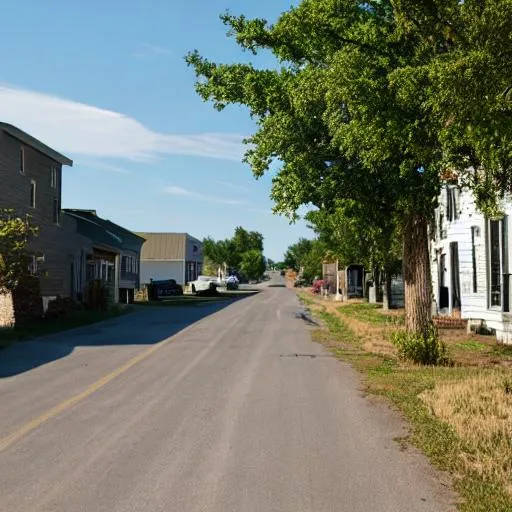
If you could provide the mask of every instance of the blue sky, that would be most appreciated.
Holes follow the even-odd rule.
[[[226,10],[273,20],[291,5],[292,0],[248,0],[244,2],[231,0],[118,0],[81,2],[65,0],[25,0],[21,2],[7,2],[2,7],[2,64],[0,68],[0,120],[15,124],[73,159],[76,165],[63,171],[63,207],[94,208],[102,216],[133,230],[144,231],[186,231],[200,238],[209,235],[218,238],[230,237],[236,225],[261,232],[265,238],[265,254],[273,259],[280,259],[286,247],[301,236],[313,236],[302,221],[290,227],[288,220],[271,215],[270,176],[256,181],[247,166],[240,162],[243,151],[241,138],[254,132],[254,125],[243,108],[231,107],[220,113],[201,101],[194,91],[194,74],[182,58],[189,51],[195,49],[212,60],[231,62],[255,58],[243,52],[228,38],[218,15]],[[256,61],[260,65],[273,64],[271,58],[263,56]]]

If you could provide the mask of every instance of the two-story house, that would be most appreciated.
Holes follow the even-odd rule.
[[[41,293],[43,297],[43,305],[56,296],[70,296],[73,292],[73,271],[76,255],[76,248],[81,242],[76,232],[76,223],[71,219],[64,219],[61,214],[62,171],[64,166],[73,166],[73,161],[16,127],[5,123],[0,123],[0,207],[12,209],[21,217],[27,218],[31,224],[38,228],[38,234],[31,242],[29,249],[32,256],[31,271],[40,277]]]
[[[487,328],[494,329],[498,340],[504,343],[512,343],[511,283],[512,265],[510,259],[512,239],[509,235],[509,218],[512,213],[512,201],[505,202],[503,216],[497,219],[486,218],[476,207],[473,195],[470,190],[460,188],[453,183],[443,187],[436,212],[436,224],[431,243],[431,269],[435,308],[437,313],[458,316],[476,325],[484,322]]]

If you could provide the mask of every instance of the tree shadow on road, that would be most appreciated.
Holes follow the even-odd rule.
[[[136,345],[152,345],[164,340],[178,333],[185,328],[204,318],[231,306],[232,304],[252,296],[248,293],[235,299],[219,301],[194,306],[158,307],[137,307],[133,313],[121,316],[102,322],[26,341],[21,341],[0,351],[0,379],[14,376],[63,358],[72,353],[76,347],[80,347]]]

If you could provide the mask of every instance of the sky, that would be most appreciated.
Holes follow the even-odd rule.
[[[236,226],[261,232],[265,240],[265,256],[280,261],[286,248],[300,237],[314,236],[302,220],[291,226],[287,219],[272,214],[270,197],[271,176],[255,180],[249,167],[241,162],[244,149],[242,139],[254,132],[255,126],[244,107],[229,107],[220,113],[199,98],[194,89],[195,72],[185,64],[183,57],[193,49],[215,62],[253,61],[260,66],[275,65],[270,55],[254,56],[244,52],[228,37],[218,15],[227,11],[273,21],[292,4],[292,0],[108,0],[71,1],[67,0],[25,0],[21,2],[6,2],[2,7],[2,55],[0,69],[0,121],[13,124],[74,160],[74,166],[63,170],[62,207],[95,209],[99,215],[134,231],[187,232],[198,238],[209,236],[218,239],[231,237]]]

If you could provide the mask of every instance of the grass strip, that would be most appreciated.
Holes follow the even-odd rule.
[[[133,311],[132,307],[115,307],[106,312],[90,311],[86,310],[80,311],[74,311],[62,318],[47,320],[31,324],[17,326],[10,328],[0,328],[0,348],[4,348],[17,342],[51,334],[88,325],[117,317]]]
[[[481,424],[496,408],[496,400],[487,399],[479,387],[473,394],[463,392],[466,385],[470,391],[475,379],[491,382],[491,377],[503,383],[503,393],[495,392],[501,401],[508,400],[507,388],[512,394],[512,379],[507,386],[504,370],[484,370],[472,367],[439,368],[402,365],[393,358],[364,351],[364,345],[345,319],[351,307],[357,320],[375,324],[376,320],[371,308],[362,308],[358,305],[343,306],[343,317],[327,312],[323,306],[310,298],[313,314],[323,321],[326,328],[318,330],[313,335],[315,341],[323,344],[338,358],[349,362],[364,375],[367,392],[386,397],[399,409],[410,424],[410,434],[406,440],[396,440],[402,442],[409,442],[423,451],[436,467],[453,475],[454,487],[460,496],[459,510],[466,512],[512,512],[512,493],[510,488],[512,468],[512,448],[509,437],[504,436],[503,429],[492,432],[486,432],[483,426],[480,438],[474,439],[464,431],[464,423],[475,417],[476,411],[480,407]],[[504,426],[512,423],[504,411],[498,408],[496,415],[500,415]],[[463,410],[458,424],[454,418],[455,412]],[[478,400],[483,396],[488,404],[484,409]],[[500,348],[499,352],[509,353],[508,348]],[[475,432],[475,424],[468,426],[471,432]],[[459,390],[459,397],[454,398],[454,390]]]

